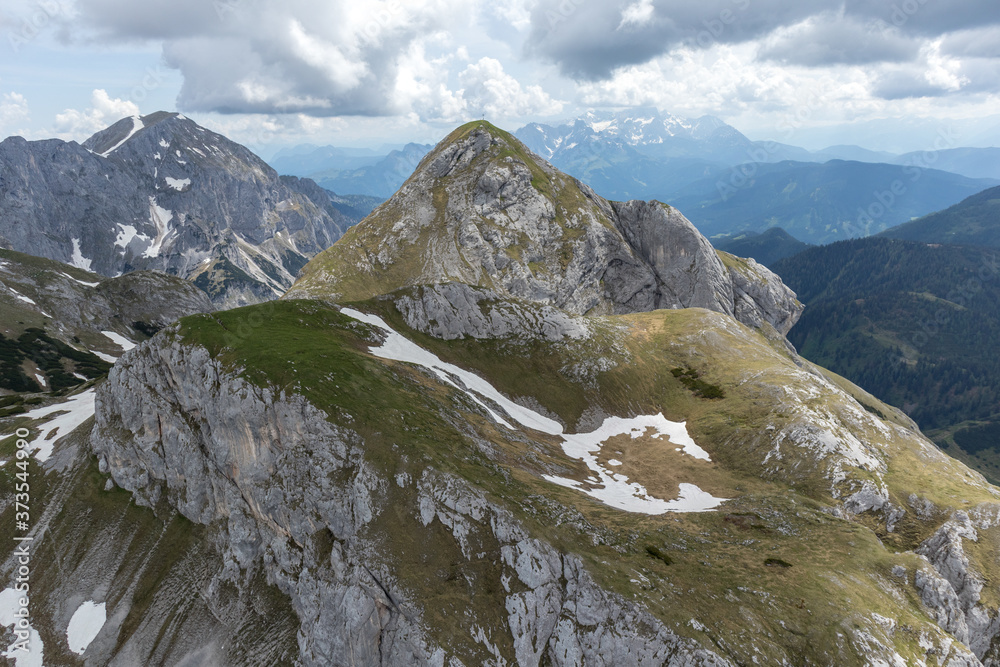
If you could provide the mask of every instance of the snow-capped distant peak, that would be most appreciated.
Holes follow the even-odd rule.
[[[617,129],[617,125],[615,120],[611,120],[607,121],[601,121],[591,122],[590,126],[594,131],[600,133],[612,129]]]

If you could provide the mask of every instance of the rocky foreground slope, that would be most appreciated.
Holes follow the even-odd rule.
[[[57,260],[110,277],[139,269],[163,271],[195,282],[223,308],[279,297],[293,282],[297,273],[310,258],[336,241],[355,221],[331,208],[329,198],[311,182],[280,179],[277,173],[247,149],[178,114],[159,112],[142,117],[126,118],[88,139],[83,145],[55,140],[29,142],[15,136],[0,142],[0,238],[12,249]]]
[[[388,217],[393,205],[423,197],[415,187],[382,209],[309,267],[290,299],[183,319],[122,356],[96,394],[95,420],[61,441],[33,474],[38,487],[32,623],[47,664],[324,665],[898,665],[1000,665],[1000,597],[995,589],[1000,548],[1000,491],[932,446],[902,413],[795,354],[777,333],[795,312],[794,299],[767,270],[723,254],[716,265],[670,212],[653,204],[606,204],[592,196],[573,210],[540,200],[517,183],[541,164],[500,131],[475,123],[437,148],[416,175],[445,193]],[[490,197],[473,194],[486,173],[498,173],[522,188],[508,220],[519,240],[503,242],[508,227],[487,215],[472,217],[456,203],[469,200],[491,215],[507,185],[499,180]],[[621,299],[615,266],[647,274],[642,300]],[[100,607],[105,616],[81,650],[72,624],[82,610]],[[3,527],[14,533],[12,468],[0,464]],[[368,247],[369,225],[424,243],[421,255],[394,238]],[[675,248],[687,248],[690,271],[666,282]],[[330,260],[340,254],[368,273],[369,288]],[[47,422],[27,414],[15,422],[37,438]],[[552,171],[549,193],[573,192],[573,182]],[[587,244],[599,241],[613,246],[615,263]],[[0,459],[12,457],[14,440],[0,440]],[[580,252],[600,276],[580,271]],[[676,247],[665,230],[680,230]]]

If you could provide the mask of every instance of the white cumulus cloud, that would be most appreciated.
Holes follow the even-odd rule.
[[[633,4],[629,5],[622,10],[620,23],[617,29],[622,29],[631,25],[642,25],[647,23],[654,17],[654,7],[651,0],[639,0]]]
[[[501,63],[496,59],[484,57],[461,72],[459,79],[463,87],[463,94],[470,111],[482,113],[490,117],[501,118],[513,118],[531,115],[545,116],[560,113],[563,107],[563,103],[550,97],[540,86],[532,85],[524,87],[512,76],[506,73]]]
[[[0,97],[0,138],[13,134],[26,134],[21,125],[30,121],[30,112],[26,98],[22,95],[15,92],[9,92]]]
[[[139,108],[134,102],[117,98],[111,98],[104,89],[95,89],[92,94],[90,108],[84,110],[68,109],[56,115],[54,126],[55,136],[67,140],[82,141],[98,131],[102,130],[124,117],[129,116],[139,115]]]

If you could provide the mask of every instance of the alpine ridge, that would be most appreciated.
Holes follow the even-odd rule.
[[[801,314],[801,305],[775,275],[752,260],[740,260],[718,253],[678,210],[658,202],[609,202],[578,181],[558,171],[510,135],[485,122],[474,122],[456,130],[427,156],[403,187],[339,242],[311,263],[286,297],[316,296],[355,301],[408,286],[454,282],[490,289],[501,295],[547,304],[574,314],[620,314],[674,308],[700,307],[731,315],[751,326],[770,326],[784,335]]]

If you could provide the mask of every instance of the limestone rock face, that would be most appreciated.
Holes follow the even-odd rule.
[[[167,331],[129,353],[113,369],[107,383],[99,390],[96,424],[90,441],[104,471],[110,471],[116,485],[133,492],[138,502],[153,506],[164,500],[193,522],[219,527],[226,570],[212,586],[240,581],[240,572],[263,563],[268,575],[290,599],[300,621],[299,656],[303,666],[341,664],[350,655],[356,665],[457,665],[447,646],[439,646],[427,628],[421,599],[410,597],[396,577],[396,535],[378,535],[380,516],[387,512],[409,514],[425,528],[439,527],[461,557],[476,562],[482,544],[493,544],[500,557],[493,580],[475,582],[476,590],[504,590],[505,619],[496,619],[496,609],[468,607],[469,642],[482,644],[483,657],[505,661],[496,644],[512,644],[517,664],[590,665],[652,665],[723,667],[732,663],[677,635],[641,607],[597,586],[579,559],[533,537],[507,509],[493,503],[460,478],[426,467],[418,479],[407,473],[388,478],[366,461],[362,436],[336,426],[302,397],[254,386],[221,367],[205,349],[176,344]],[[413,504],[402,508],[386,500],[390,487],[400,488]],[[232,656],[217,656],[221,664],[231,664]]]
[[[768,324],[784,334],[802,313],[793,293],[770,271],[753,263],[751,271],[730,271],[707,240],[679,211],[658,202],[609,203],[588,187],[552,167],[511,136],[486,123],[473,123],[457,130],[428,155],[400,191],[330,249],[311,262],[287,296],[358,300],[412,286],[456,282],[492,290],[498,295],[552,306],[573,314],[619,314],[676,308],[701,307],[731,315],[756,328]]]
[[[980,516],[974,519],[966,512],[958,511],[917,549],[917,553],[926,558],[931,568],[919,571],[915,577],[924,603],[933,613],[935,619],[941,627],[969,646],[984,664],[991,665],[1000,663],[1000,645],[996,642],[1000,632],[1000,615],[983,604],[982,593],[986,585],[983,575],[970,566],[970,561],[965,551],[966,542],[979,542],[979,529],[987,529],[996,524],[996,512],[989,517]]]
[[[480,339],[497,338],[543,339],[557,342],[565,338],[581,338],[588,335],[589,329],[585,318],[572,316],[554,307],[519,304],[501,300],[495,292],[458,283],[448,283],[407,290],[395,298],[395,304],[410,328],[446,340],[468,337]]]
[[[697,307],[733,314],[733,288],[728,273],[711,245],[678,210],[653,202],[633,201],[622,204],[614,204],[617,226],[626,242],[652,271],[658,288],[649,307],[636,310],[650,310],[660,308]]]

